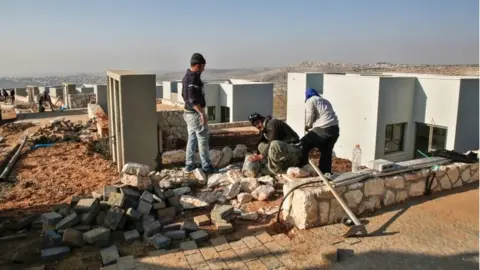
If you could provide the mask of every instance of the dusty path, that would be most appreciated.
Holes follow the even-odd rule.
[[[478,237],[479,229],[479,205],[478,184],[458,189],[446,197],[442,192],[443,197],[433,197],[432,201],[423,198],[391,208],[387,208],[384,212],[368,218],[367,230],[374,235],[364,238],[361,242],[351,245],[344,242],[335,245],[340,251],[340,262],[334,265],[331,269],[450,269],[479,269],[479,241]],[[332,226],[328,226],[298,233],[298,237],[311,238],[316,237],[319,241],[324,240],[331,234],[327,228]]]

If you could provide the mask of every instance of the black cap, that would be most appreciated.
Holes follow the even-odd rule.
[[[248,119],[252,124],[253,125],[254,125],[256,121],[261,120],[263,121],[265,118],[261,115],[260,114],[255,112],[256,113],[251,114],[248,118]]]
[[[198,53],[194,53],[191,58],[190,63],[192,66],[195,65],[199,64],[203,65],[201,64],[206,64],[206,61],[202,54]]]

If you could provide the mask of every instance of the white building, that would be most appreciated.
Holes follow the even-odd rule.
[[[206,103],[206,109],[209,119],[209,123],[218,123],[242,121],[246,121],[251,113],[257,112],[263,115],[271,115],[273,111],[273,83],[267,82],[257,82],[235,79],[231,79],[224,81],[206,81],[204,87]],[[179,103],[183,104],[183,99],[181,95],[182,85],[182,81],[163,81],[163,99],[168,100],[174,103]]]
[[[354,146],[360,144],[362,151],[362,162],[365,166],[369,160],[382,159],[393,161],[402,161],[412,159],[419,156],[418,149],[424,153],[437,149],[455,150],[461,152],[479,149],[479,77],[462,77],[413,74],[376,74],[370,75],[348,74],[296,73],[288,73],[287,122],[300,136],[304,135],[305,118],[304,114],[305,88],[313,88],[322,93],[332,104],[339,118],[340,136],[334,150],[337,157],[351,159]]]

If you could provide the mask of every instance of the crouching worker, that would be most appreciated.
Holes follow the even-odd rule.
[[[260,139],[257,144],[255,154],[250,159],[251,162],[258,160],[264,160],[267,164],[267,171],[271,174],[276,174],[285,173],[288,168],[298,166],[299,163],[302,156],[301,148],[295,145],[299,143],[299,137],[288,124],[280,120],[269,117],[265,117],[257,113],[254,113],[249,116],[249,120],[260,132]]]
[[[332,173],[332,154],[334,146],[339,137],[339,132],[338,119],[330,102],[318,94],[316,90],[310,88],[306,90],[305,108],[306,118],[306,125],[305,130],[309,132],[301,139],[301,143],[303,150],[303,155],[301,165],[307,164],[309,153],[313,148],[318,148],[320,152],[319,169],[323,174]]]

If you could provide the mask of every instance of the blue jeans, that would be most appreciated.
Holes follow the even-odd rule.
[[[194,158],[198,143],[198,145],[202,168],[205,169],[210,167],[211,163],[209,155],[209,144],[208,124],[204,125],[201,123],[200,114],[196,113],[184,113],[184,119],[187,125],[188,138],[186,150],[186,166],[194,166]]]

